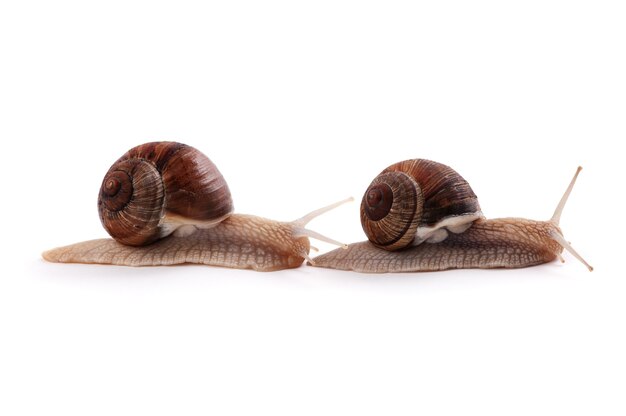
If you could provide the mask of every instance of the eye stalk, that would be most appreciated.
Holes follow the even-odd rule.
[[[435,162],[416,159],[398,163],[384,170],[372,183],[364,195],[361,212],[361,221],[369,240],[351,244],[344,250],[334,250],[313,259],[315,266],[369,273],[438,271],[452,269],[483,268],[515,268],[528,267],[563,259],[561,255],[564,249],[568,251],[591,271],[592,267],[578,254],[564,237],[559,225],[560,217],[580,171],[580,166],[549,221],[539,221],[521,218],[484,219],[476,197],[465,180],[450,168]],[[410,187],[397,186],[406,177],[413,178],[423,202],[423,208],[415,210],[422,213],[419,223],[415,228],[415,236],[410,237],[408,246],[395,243],[381,244],[378,233],[412,232],[413,228],[403,226],[397,217],[407,205],[398,205],[398,200],[411,201]],[[388,183],[393,192],[393,203],[388,215],[374,222],[369,214],[381,205],[384,199],[378,191],[382,183]],[[393,222],[387,222],[393,216]]]
[[[251,215],[235,214],[229,188],[216,166],[201,152],[190,146],[175,142],[151,142],[132,148],[115,162],[104,177],[98,196],[98,209],[101,221],[107,231],[114,239],[92,240],[54,249],[43,253],[44,260],[55,262],[110,264],[132,266],[159,266],[189,263],[263,271],[271,271],[299,267],[305,259],[309,260],[310,237],[345,247],[346,245],[307,228],[307,224],[316,217],[352,199],[345,200],[314,211],[297,220],[289,222],[278,221]]]

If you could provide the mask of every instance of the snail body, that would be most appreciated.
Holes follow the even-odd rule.
[[[335,250],[314,258],[311,264],[315,266],[370,273],[434,271],[467,268],[522,268],[549,262],[561,257],[562,250],[566,249],[591,270],[591,268],[565,239],[559,226],[560,216],[580,171],[580,166],[550,220],[540,221],[518,218],[484,219],[476,197],[466,181],[456,172],[445,165],[420,159],[414,159],[395,164],[384,170],[372,183],[365,192],[361,207],[361,219],[368,241],[351,244],[344,250]],[[401,186],[395,185],[403,180],[411,185]],[[390,240],[393,244],[380,244]],[[388,187],[382,192],[381,187]]]
[[[275,221],[255,216],[240,214],[233,214],[211,228],[199,229],[189,235],[165,237],[145,246],[131,246],[122,244],[112,239],[97,239],[51,250],[43,254],[45,259],[52,262],[108,264],[130,266],[165,266],[188,263],[262,271],[271,271],[299,267],[308,256],[310,245],[308,237],[294,235],[294,228],[298,228],[292,223]]]
[[[235,214],[229,188],[218,169],[207,156],[191,146],[175,142],[151,142],[132,148],[113,164],[103,179],[98,199],[98,210],[102,224],[113,239],[92,240],[54,249],[43,253],[44,259],[51,262],[108,264],[132,266],[154,266],[190,263],[264,271],[270,271],[298,267],[308,256],[310,248],[309,236],[338,245],[343,245],[304,227],[310,220],[347,201],[342,201],[317,210],[295,221],[282,222],[251,215]]]

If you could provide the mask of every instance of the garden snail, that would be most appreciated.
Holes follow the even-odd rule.
[[[371,273],[433,271],[460,268],[521,268],[549,262],[561,257],[562,250],[566,249],[592,271],[592,267],[579,255],[565,239],[559,225],[561,214],[580,171],[579,167],[550,220],[546,221],[537,221],[520,218],[485,219],[480,209],[477,198],[469,185],[456,171],[442,164],[422,159],[414,159],[397,163],[387,168],[373,181],[364,194],[361,206],[361,222],[369,241],[351,244],[345,250],[335,250],[314,258],[314,266]]]
[[[185,263],[193,263],[265,271],[269,271],[298,267],[305,259],[309,260],[310,237],[342,246],[344,245],[305,228],[309,221],[350,199],[322,208],[291,222],[280,222],[250,215],[234,214],[231,196],[228,186],[216,166],[202,153],[191,146],[174,142],[151,142],[132,148],[113,164],[103,180],[98,199],[98,207],[102,225],[114,239],[92,240],[54,249],[43,253],[44,259],[52,262],[109,264],[135,266],[171,265]]]

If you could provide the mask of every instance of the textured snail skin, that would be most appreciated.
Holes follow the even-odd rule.
[[[234,214],[213,228],[196,230],[193,234],[182,237],[171,235],[147,246],[135,247],[121,244],[112,239],[98,239],[53,249],[43,253],[44,259],[51,262],[66,263],[89,263],[134,266],[163,266],[190,263],[262,271],[272,271],[300,266],[309,252],[310,246],[308,238],[294,236],[293,223],[274,221],[250,215]]]
[[[412,159],[392,165],[376,177],[365,193],[361,207],[361,222],[369,241],[351,244],[345,250],[335,250],[315,258],[308,263],[313,266],[370,273],[439,271],[451,269],[490,268],[522,268],[550,262],[557,258],[563,259],[561,253],[565,249],[587,267],[590,272],[594,270],[564,237],[559,225],[563,210],[582,168],[578,167],[551,218],[547,222],[518,218],[485,219],[482,215],[477,199],[468,183],[452,169],[439,163],[421,159]],[[409,244],[397,245],[397,241],[405,241]],[[409,231],[409,237],[405,238],[405,231]],[[425,217],[427,227],[422,226]],[[415,212],[421,215],[407,215]]]
[[[393,252],[378,248],[368,241],[350,244],[347,249],[337,249],[314,258],[313,266],[370,273],[439,271],[448,269],[489,268],[519,268],[532,266],[553,261],[559,256],[563,249],[552,237],[555,233],[562,234],[558,226],[549,221],[537,221],[519,218],[505,218],[499,219],[477,220],[465,233],[450,234],[446,240],[432,244],[426,243]]]
[[[134,147],[124,154],[109,168],[102,182],[98,198],[98,211],[102,225],[112,238],[87,241],[47,251],[41,255],[49,262],[103,264],[131,266],[158,266],[191,263],[233,268],[269,271],[299,267],[309,256],[310,244],[309,237],[341,246],[346,245],[306,228],[309,221],[353,199],[347,199],[315,210],[292,222],[281,222],[255,216],[233,214],[233,202],[227,183],[213,162],[199,150],[179,142],[149,142]]]

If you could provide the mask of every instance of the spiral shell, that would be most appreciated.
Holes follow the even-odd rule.
[[[190,225],[206,228],[216,224],[231,214],[233,210],[233,203],[227,183],[217,168],[208,157],[193,147],[175,142],[151,142],[132,148],[115,162],[104,177],[98,199],[99,216],[104,227],[111,236],[119,242],[134,246],[145,245],[168,235],[181,227]]]
[[[458,233],[465,231],[476,220],[483,217],[477,198],[467,181],[451,168],[439,163],[423,159],[413,159],[400,162],[388,167],[374,179],[364,194],[361,205],[361,224],[368,238],[375,245],[388,250],[398,250],[410,245],[415,245],[425,242],[439,242],[445,239],[449,232]]]

